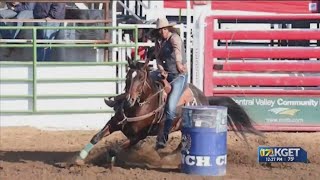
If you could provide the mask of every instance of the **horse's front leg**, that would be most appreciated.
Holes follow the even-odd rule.
[[[88,144],[81,150],[79,155],[76,160],[76,163],[80,165],[85,163],[84,162],[84,161],[90,152],[93,148],[102,138],[107,136],[116,131],[117,131],[121,130],[121,126],[116,122],[118,122],[118,118],[117,116],[113,116],[109,121],[98,133],[94,135]]]

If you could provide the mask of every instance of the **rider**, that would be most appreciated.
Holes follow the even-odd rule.
[[[166,18],[161,18],[157,20],[156,27],[153,31],[153,35],[158,32],[160,34],[160,38],[156,41],[155,46],[155,55],[157,62],[158,71],[154,71],[149,74],[155,80],[161,80],[161,75],[165,75],[172,88],[167,100],[165,109],[166,119],[164,124],[163,131],[157,139],[156,148],[160,149],[165,147],[168,140],[168,138],[176,112],[176,108],[180,98],[187,85],[188,75],[186,63],[186,58],[184,44],[181,38],[173,27],[174,24],[170,24]],[[114,105],[114,102],[106,102],[109,106],[109,104]],[[123,99],[119,97],[116,97],[114,101],[118,101],[116,99]]]
[[[150,72],[152,77],[159,77],[159,73],[162,74],[168,74],[167,79],[171,84],[172,88],[170,93],[168,97],[167,103],[165,108],[166,118],[164,125],[163,130],[159,137],[157,138],[157,142],[156,147],[159,149],[165,147],[172,125],[176,112],[176,108],[180,98],[187,84],[188,76],[186,62],[186,58],[184,44],[181,38],[173,27],[174,24],[170,24],[166,18],[162,18],[157,20],[155,32],[157,30],[160,34],[162,39],[156,42],[155,49],[155,54],[159,71]]]

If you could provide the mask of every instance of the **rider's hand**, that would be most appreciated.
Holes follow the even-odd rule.
[[[167,99],[167,93],[165,92],[163,92],[162,99],[165,103]]]
[[[46,17],[45,20],[48,21],[52,20],[52,18],[48,17]]]
[[[168,75],[168,74],[165,70],[161,70],[160,73],[160,74],[163,79],[167,79]]]
[[[177,62],[177,68],[180,73],[183,74],[187,72],[187,70],[186,66],[181,63],[182,62]]]

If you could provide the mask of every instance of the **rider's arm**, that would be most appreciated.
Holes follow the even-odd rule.
[[[180,73],[184,73],[186,72],[186,68],[185,65],[182,64],[182,54],[181,50],[182,46],[182,41],[179,35],[175,34],[170,38],[170,41],[172,45],[174,53],[175,53],[176,61],[177,68]]]

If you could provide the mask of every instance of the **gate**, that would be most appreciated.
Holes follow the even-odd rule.
[[[319,27],[320,21],[320,15],[286,15],[278,14],[276,15],[255,15],[233,16],[207,16],[205,19],[204,77],[203,90],[207,96],[218,95],[224,95],[231,96],[238,104],[242,105],[257,124],[257,126],[260,130],[273,131],[294,131],[298,130],[313,131],[320,131],[320,125],[319,114],[320,110],[320,31]],[[293,27],[298,22],[305,23],[310,27],[308,29],[296,28],[280,29],[284,23],[287,27]]]

